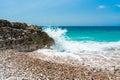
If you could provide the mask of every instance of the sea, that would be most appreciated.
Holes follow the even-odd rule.
[[[49,60],[53,60],[52,58],[56,57],[54,56],[60,57],[60,59],[65,59],[63,60],[59,60],[60,63],[63,63],[68,61],[69,60],[75,60],[75,63],[85,65],[87,66],[107,68],[112,66],[116,66],[120,67],[120,27],[112,26],[43,26],[42,29],[51,37],[55,40],[55,44],[49,49],[40,49],[39,48],[38,53],[42,53],[47,56],[49,56],[45,59]]]

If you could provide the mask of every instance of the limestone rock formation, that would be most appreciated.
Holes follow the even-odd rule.
[[[14,22],[10,22],[6,20],[0,20],[0,49],[14,49],[20,51],[32,51],[42,48],[48,48],[52,45],[54,44],[54,40],[50,37],[49,37],[47,33],[43,32],[42,29],[35,25],[27,25],[26,23]]]

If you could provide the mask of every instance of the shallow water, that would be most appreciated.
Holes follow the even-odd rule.
[[[120,66],[120,34],[120,28],[116,27],[117,28],[110,27],[104,28],[98,27],[100,28],[92,27],[73,27],[58,27],[60,28],[54,27],[43,27],[44,31],[48,33],[48,35],[52,37],[55,41],[56,44],[51,47],[51,49],[41,49],[37,51],[40,53],[42,53],[46,55],[47,56],[51,57],[58,56],[62,58],[62,59],[66,59],[70,58],[79,61],[75,63],[85,64],[83,65],[89,65],[94,67],[98,66],[105,67],[116,66]]]

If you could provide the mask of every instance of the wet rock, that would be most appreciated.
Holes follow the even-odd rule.
[[[54,40],[50,37],[49,37],[47,33],[43,32],[42,29],[35,25],[27,25],[26,23],[14,22],[10,22],[6,20],[0,20],[0,49],[14,49],[20,51],[32,51],[42,48],[48,48],[52,45],[54,44]]]

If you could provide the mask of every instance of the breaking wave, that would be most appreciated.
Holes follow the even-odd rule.
[[[78,60],[81,64],[93,66],[97,66],[106,67],[115,65],[120,66],[120,64],[117,63],[120,63],[120,41],[114,42],[105,42],[89,41],[76,41],[69,38],[69,36],[66,36],[66,34],[68,31],[67,29],[55,28],[45,28],[44,31],[48,33],[48,35],[52,37],[55,41],[55,45],[52,46],[51,49],[39,49],[38,51],[39,53],[43,53],[48,56],[50,57],[51,55],[51,57],[56,56],[63,57],[63,59],[67,59],[67,57],[68,57]]]

